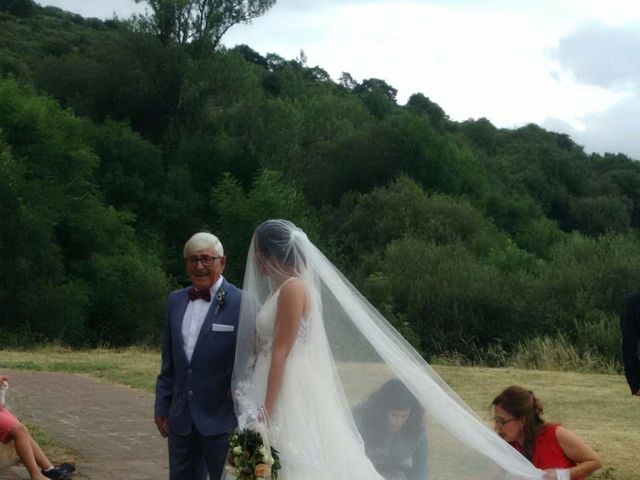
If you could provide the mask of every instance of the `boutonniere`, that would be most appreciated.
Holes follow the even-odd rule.
[[[221,306],[224,305],[226,293],[222,287],[220,287],[217,291],[215,295],[215,299],[216,303],[214,311],[214,314],[218,314],[218,312]]]

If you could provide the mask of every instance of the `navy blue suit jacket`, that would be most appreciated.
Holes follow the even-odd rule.
[[[625,374],[632,393],[634,394],[640,390],[640,361],[639,357],[640,351],[640,292],[625,296],[624,310],[621,318],[622,342],[622,350]]]
[[[166,307],[161,370],[156,383],[155,416],[167,416],[169,420],[169,429],[180,436],[190,433],[193,424],[201,435],[209,436],[230,432],[237,424],[230,389],[230,384],[234,361],[238,319],[241,297],[241,290],[224,280],[221,286],[225,293],[224,303],[216,310],[217,303],[215,295],[203,323],[190,363],[184,351],[183,337],[181,331],[183,318],[189,301],[187,288],[171,292],[168,297]],[[228,327],[213,327],[214,323]]]

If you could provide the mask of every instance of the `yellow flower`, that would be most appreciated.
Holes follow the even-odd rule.
[[[263,463],[257,465],[254,470],[254,474],[258,477],[262,477],[263,478],[268,474],[269,474],[271,470],[271,466]]]

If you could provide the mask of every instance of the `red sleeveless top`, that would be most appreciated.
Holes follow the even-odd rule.
[[[555,424],[550,424],[545,427],[537,434],[533,454],[532,464],[539,469],[569,469],[577,464],[569,459],[564,453],[556,437],[556,430],[561,425]],[[522,454],[523,450],[519,442],[513,442],[512,446]]]

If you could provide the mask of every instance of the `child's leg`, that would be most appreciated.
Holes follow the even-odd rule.
[[[24,425],[19,422],[17,422],[9,433],[14,442],[15,448],[18,455],[33,480],[47,480],[45,476],[41,473],[40,468],[36,460],[32,446],[33,441],[28,431]]]
[[[40,468],[44,470],[48,470],[53,467],[52,463],[49,460],[38,445],[29,433],[29,437],[31,442],[31,446],[35,460],[37,464]]]

